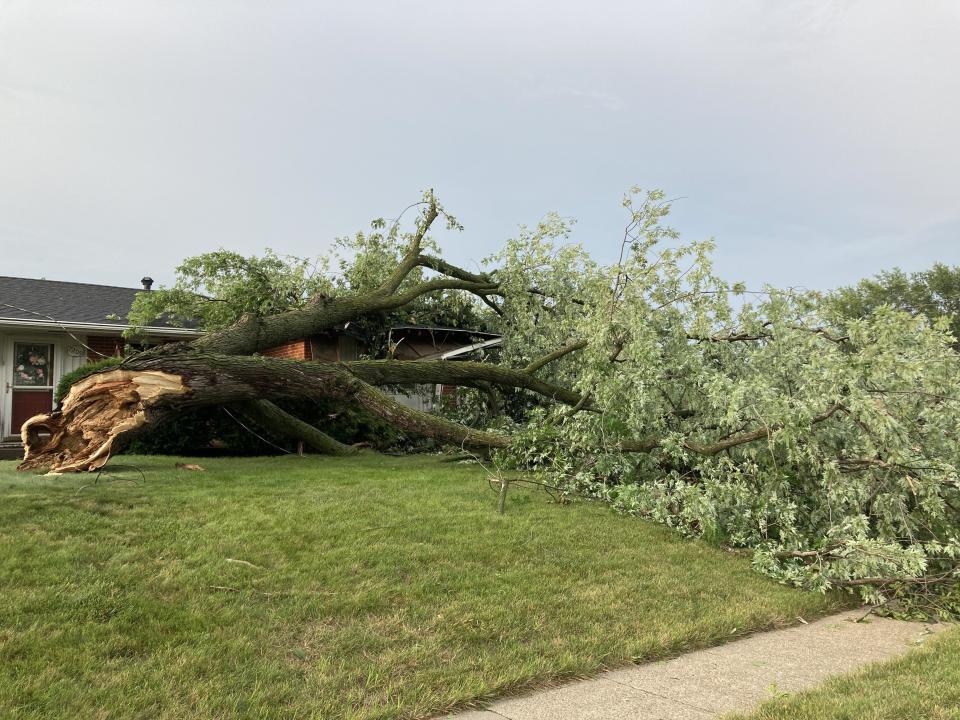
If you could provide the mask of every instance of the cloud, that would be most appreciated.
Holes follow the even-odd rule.
[[[598,109],[606,111],[615,112],[622,110],[625,106],[625,102],[620,96],[607,92],[595,89],[582,89],[570,86],[552,84],[547,82],[530,81],[524,92],[533,99],[547,98],[562,101],[574,100],[582,107],[589,109]]]
[[[551,209],[579,219],[575,238],[605,257],[622,232],[621,194],[634,183],[686,196],[674,219],[689,237],[718,237],[717,265],[756,286],[764,281],[819,287],[853,281],[882,264],[905,264],[936,259],[960,264],[960,243],[951,235],[960,153],[960,105],[955,68],[960,67],[960,14],[952,1],[789,2],[689,0],[677,3],[601,1],[446,3],[439,0],[352,3],[120,0],[7,3],[0,24],[0,234],[4,274],[37,274],[120,284],[147,274],[165,283],[182,257],[223,245],[250,254],[268,245],[282,252],[315,256],[333,238],[395,213],[432,186],[468,229],[447,239],[450,256],[467,264],[489,254],[522,222],[533,222]],[[109,251],[110,264],[84,260]]]

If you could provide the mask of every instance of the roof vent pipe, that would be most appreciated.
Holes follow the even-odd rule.
[[[150,291],[153,283],[153,278],[146,276],[141,279],[142,286],[144,291]]]

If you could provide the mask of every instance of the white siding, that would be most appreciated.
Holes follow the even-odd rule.
[[[76,339],[67,336],[56,343],[57,356],[55,359],[59,361],[59,371],[55,368],[55,381],[57,384],[63,375],[80,367],[87,363],[87,352],[84,346],[86,342],[86,336],[76,335]]]
[[[432,412],[435,407],[435,385],[417,385],[412,388],[406,393],[387,393],[390,397],[399,403],[408,407],[425,412]]]
[[[87,362],[85,345],[87,336],[76,333],[72,336],[62,331],[55,332],[29,329],[22,331],[7,329],[0,337],[0,436],[6,436],[15,433],[15,429],[10,427],[10,420],[12,409],[12,395],[8,386],[12,379],[12,367],[14,342],[28,342],[49,343],[54,345],[52,383],[55,388],[64,374],[78,368]]]

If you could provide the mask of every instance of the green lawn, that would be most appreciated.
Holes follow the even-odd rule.
[[[757,712],[746,715],[730,715],[726,720],[918,720],[960,720],[960,629],[952,629],[896,660],[876,664],[863,671],[835,679],[817,689],[765,703]]]
[[[747,560],[592,504],[556,505],[542,492],[511,490],[505,516],[497,515],[481,469],[422,457],[401,458],[366,455],[357,459],[297,458],[198,460],[208,472],[176,470],[174,457],[118,458],[143,468],[145,483],[93,482],[93,476],[40,477],[18,474],[11,462],[0,462],[0,718],[420,718],[474,701],[629,662],[661,657],[835,609],[839,600],[784,588],[752,572]]]

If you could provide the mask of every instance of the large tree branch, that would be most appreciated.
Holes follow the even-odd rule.
[[[532,374],[543,367],[557,360],[570,353],[587,347],[587,341],[582,340],[571,342],[555,351],[539,358],[527,365],[523,372],[528,374]]]
[[[378,291],[384,294],[392,294],[398,289],[409,274],[418,264],[418,259],[423,240],[430,227],[437,217],[439,212],[435,196],[430,191],[428,205],[426,211],[418,224],[416,232],[406,253],[400,264],[381,286]]]
[[[440,258],[428,255],[420,254],[417,259],[416,264],[447,276],[476,283],[490,283],[494,282],[491,277],[485,274],[477,274],[471,273]]]
[[[425,281],[416,285],[401,293],[393,295],[386,299],[381,309],[393,309],[405,306],[414,300],[423,295],[440,290],[461,290],[472,293],[481,297],[498,293],[498,284],[490,282],[477,282],[469,280],[453,279],[442,277]]]
[[[462,290],[482,296],[495,293],[495,284],[441,277],[425,281],[398,293],[387,295],[377,293],[330,298],[282,313],[265,317],[245,317],[229,328],[202,337],[190,343],[196,350],[226,355],[248,355],[282,345],[292,340],[308,337],[341,324],[402,307],[426,294],[443,290]]]
[[[285,438],[300,440],[313,449],[323,454],[342,456],[352,455],[358,452],[357,448],[340,442],[312,425],[288,413],[269,401],[263,399],[246,401],[239,406],[242,412],[267,432]]]
[[[687,339],[699,342],[746,342],[773,339],[773,333],[763,330],[755,332],[731,332],[712,335],[707,336],[688,334]],[[813,334],[840,346],[849,341],[849,336],[839,336],[832,334],[826,327],[805,327],[798,325],[787,325],[789,329]],[[767,328],[775,325],[771,320],[763,323],[760,327]]]
[[[450,277],[481,284],[493,283],[498,290],[488,293],[476,293],[481,300],[499,316],[503,316],[503,309],[488,296],[495,294],[499,295],[499,285],[494,282],[489,275],[471,273],[442,259],[427,255],[419,255],[418,264]]]
[[[191,343],[197,350],[228,355],[246,355],[259,352],[333,328],[346,322],[400,308],[429,293],[447,290],[458,290],[473,293],[500,315],[503,310],[489,298],[503,294],[498,283],[486,275],[470,273],[443,260],[419,253],[419,241],[415,239],[407,256],[388,281],[375,292],[330,298],[313,299],[303,307],[265,317],[246,316],[229,328],[203,336]],[[420,265],[439,271],[443,276],[421,282],[400,292],[396,292],[412,268]],[[428,211],[421,229],[426,232],[427,220],[432,221],[437,213]],[[534,287],[528,291],[535,294],[544,294]]]
[[[530,375],[523,371],[493,364],[465,361],[421,360],[417,361],[381,360],[344,361],[339,364],[353,375],[372,385],[419,384],[474,385],[477,381],[487,382],[503,387],[526,389],[549,399],[576,406],[583,399],[579,393],[553,385]]]
[[[771,425],[762,427],[750,432],[736,434],[713,443],[698,443],[688,439],[683,442],[683,447],[692,452],[702,455],[711,456],[738,446],[769,438],[775,432],[784,428],[784,423],[776,423]],[[655,437],[642,440],[632,441],[628,440],[620,443],[620,449],[627,452],[650,452],[662,446],[665,442],[665,438]],[[819,424],[845,408],[840,404],[834,404],[825,411],[811,419],[811,424]]]

